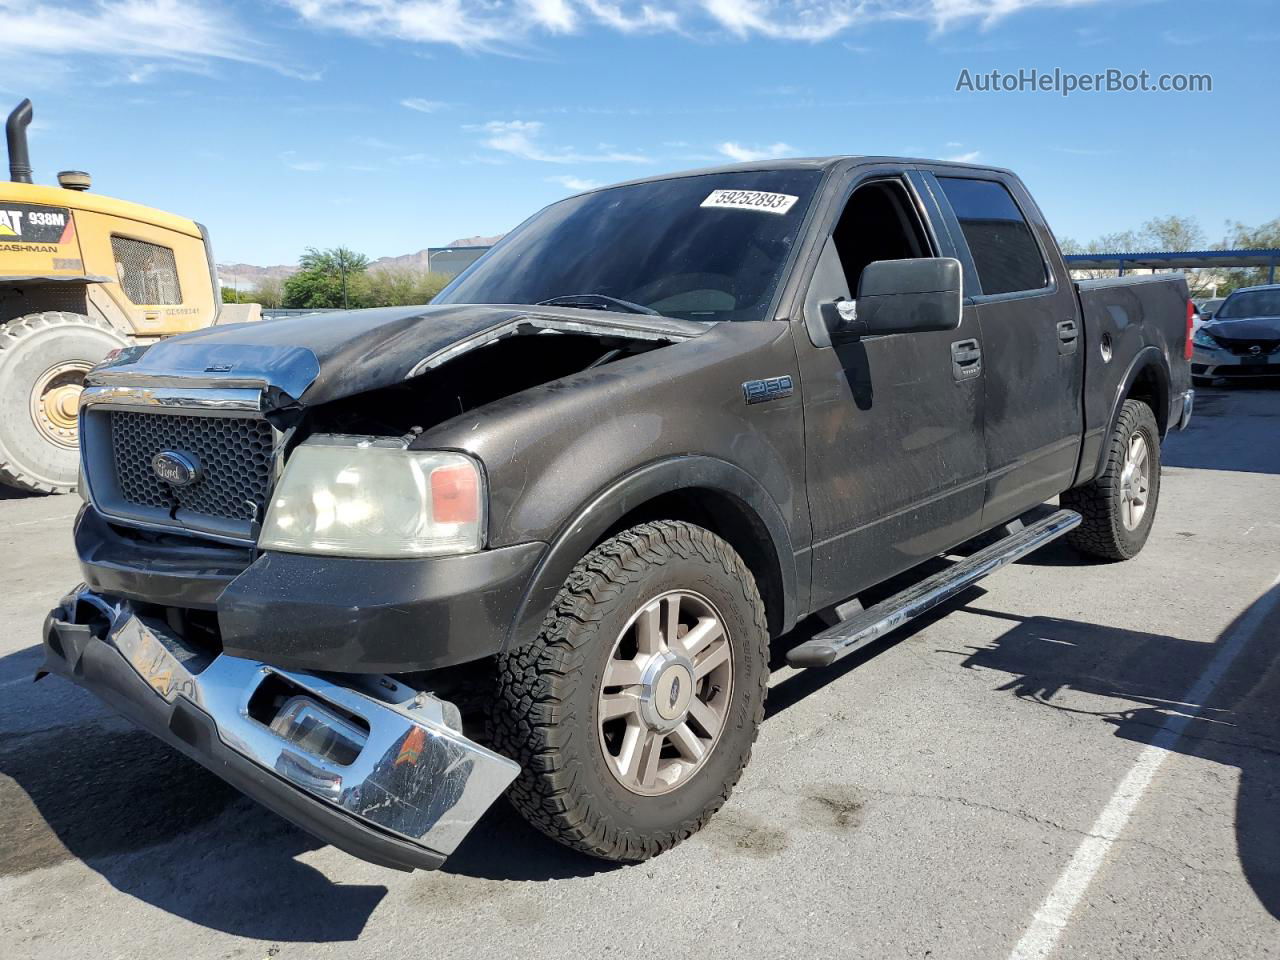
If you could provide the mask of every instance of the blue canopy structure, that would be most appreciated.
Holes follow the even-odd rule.
[[[1280,249],[1139,252],[1115,252],[1066,255],[1064,258],[1069,269],[1078,270],[1118,270],[1121,276],[1132,269],[1165,269],[1245,268],[1266,267],[1269,271],[1269,283],[1275,283],[1276,268],[1280,261]]]

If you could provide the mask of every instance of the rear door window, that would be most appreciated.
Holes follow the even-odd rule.
[[[936,177],[954,211],[972,255],[984,296],[1039,291],[1047,286],[1048,272],[1039,247],[1028,223],[1007,188],[1000,182],[965,178]]]

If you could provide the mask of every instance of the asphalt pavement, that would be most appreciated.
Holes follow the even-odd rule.
[[[729,804],[704,831],[663,857],[633,867],[604,864],[563,850],[530,829],[500,802],[439,872],[403,874],[359,862],[310,838],[115,716],[88,695],[55,677],[33,685],[42,617],[78,576],[68,536],[77,498],[0,498],[0,956],[7,958],[494,957],[547,958],[650,957],[1227,958],[1280,956],[1280,388],[1202,390],[1191,429],[1166,442],[1164,482],[1154,533],[1141,557],[1123,564],[1093,564],[1060,542],[993,576],[931,617],[822,672],[782,667],[782,653],[814,629],[808,624],[777,643],[768,714],[751,764]]]

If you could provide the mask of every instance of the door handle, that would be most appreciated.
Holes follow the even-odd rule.
[[[975,339],[967,339],[951,343],[951,349],[953,377],[956,381],[965,381],[978,376],[981,372],[981,347],[979,341]]]
[[[1075,320],[1070,319],[1062,321],[1057,324],[1057,334],[1059,342],[1059,355],[1069,355],[1076,351],[1079,334],[1077,324]]]

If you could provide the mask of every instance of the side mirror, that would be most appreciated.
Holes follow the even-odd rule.
[[[923,258],[897,261],[876,261],[864,268],[859,283],[856,301],[839,300],[822,303],[820,309],[833,343],[848,342],[862,336],[953,330],[961,324],[962,276],[960,262],[953,258]]]

